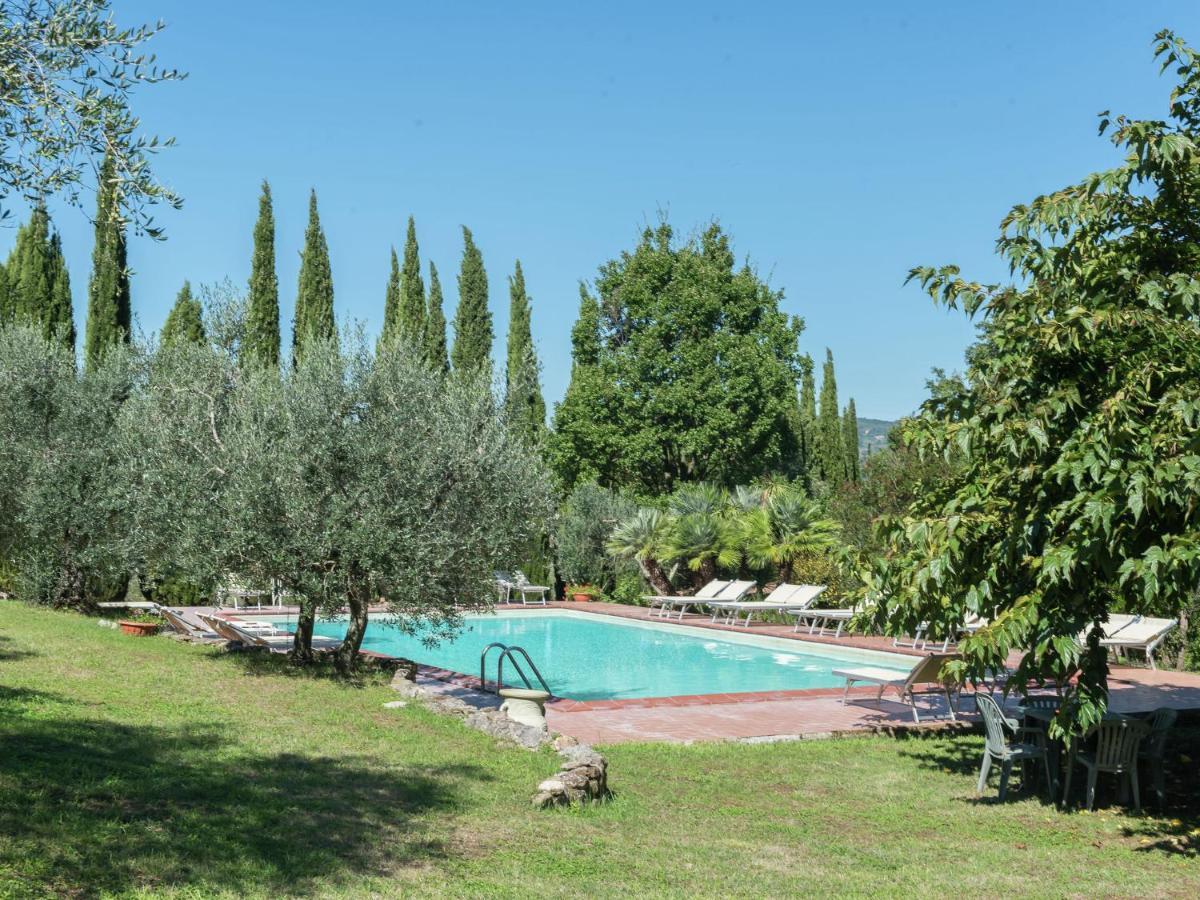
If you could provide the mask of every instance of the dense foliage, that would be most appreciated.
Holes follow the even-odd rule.
[[[1113,608],[1172,614],[1189,602],[1200,574],[1200,429],[1200,215],[1200,60],[1170,32],[1159,34],[1155,52],[1178,77],[1166,121],[1103,117],[1101,125],[1124,155],[1122,164],[1013,209],[1003,221],[997,248],[1016,276],[1012,283],[989,285],[964,280],[954,266],[915,269],[912,274],[938,302],[983,318],[983,342],[970,356],[966,384],[931,398],[905,428],[905,438],[922,454],[961,455],[962,463],[949,487],[920,496],[907,515],[890,521],[884,533],[889,552],[875,584],[880,600],[875,622],[892,630],[910,630],[924,620],[944,634],[971,612],[991,618],[990,625],[961,643],[967,672],[1000,666],[1014,649],[1022,653],[1015,686],[1029,678],[1061,678],[1078,670],[1078,682],[1058,718],[1060,728],[1080,728],[1096,722],[1106,707],[1108,665],[1101,628]]]
[[[626,487],[648,497],[669,493],[682,483],[706,480],[724,484],[743,482],[784,467],[797,454],[797,436],[792,425],[801,362],[796,342],[803,325],[779,311],[780,293],[769,288],[747,265],[738,269],[727,236],[714,224],[696,237],[677,245],[669,224],[644,231],[636,248],[602,266],[596,284],[599,300],[582,297],[580,319],[572,336],[575,353],[570,387],[556,412],[550,455],[556,473],[567,487],[594,479],[607,487]]]
[[[429,304],[423,332],[422,353],[425,364],[435,371],[447,373],[450,365],[447,347],[446,326],[442,289],[435,265],[430,261],[430,279]]]

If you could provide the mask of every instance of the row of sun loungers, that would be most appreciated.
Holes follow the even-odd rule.
[[[261,622],[235,617],[226,617],[204,614],[196,614],[204,628],[196,626],[177,610],[158,605],[157,610],[174,630],[190,637],[206,639],[223,639],[249,646],[262,646],[277,652],[287,652],[293,645],[294,637],[292,633],[278,629],[269,623]],[[311,643],[314,649],[329,650],[336,649],[343,642],[333,638],[314,636]]]

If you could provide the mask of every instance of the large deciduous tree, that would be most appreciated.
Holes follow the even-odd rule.
[[[253,233],[253,251],[247,299],[247,310],[241,355],[246,364],[279,370],[281,336],[278,280],[275,255],[275,227],[272,198],[269,183],[264,179],[259,200],[259,210]]]
[[[714,224],[696,237],[676,246],[670,226],[665,223],[645,231],[635,249],[602,266],[596,284],[598,307],[584,294],[579,325],[573,336],[575,363],[568,392],[556,411],[551,456],[557,474],[566,485],[593,478],[608,487],[628,487],[642,494],[666,494],[682,483],[707,480],[729,485],[782,469],[795,456],[798,438],[794,432],[796,384],[802,366],[796,344],[802,325],[779,311],[780,293],[769,288],[749,266],[737,267],[727,236]]]
[[[308,343],[332,340],[336,342],[337,334],[334,312],[334,294],[328,246],[320,221],[315,190],[310,193],[309,217],[301,259],[294,315],[293,336],[293,364],[300,363]]]
[[[927,493],[883,530],[888,548],[874,584],[880,599],[876,622],[896,633],[929,620],[936,635],[954,631],[968,613],[987,617],[990,624],[960,642],[966,674],[1002,666],[1011,652],[1020,651],[1021,663],[1008,683],[1022,690],[1028,679],[1078,677],[1056,719],[1056,727],[1076,730],[1097,722],[1107,704],[1108,663],[1101,630],[1111,610],[1167,614],[1181,609],[1200,578],[1200,215],[1200,63],[1191,49],[1168,31],[1157,36],[1156,55],[1179,76],[1165,121],[1103,116],[1102,126],[1125,157],[1120,165],[1012,209],[1003,221],[997,248],[1016,276],[1012,283],[984,284],[963,279],[956,267],[918,268],[912,274],[938,302],[982,319],[982,341],[970,354],[965,384],[938,392],[905,427],[905,438],[923,453],[961,456],[947,488]]]

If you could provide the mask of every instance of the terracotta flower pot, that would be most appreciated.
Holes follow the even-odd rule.
[[[162,626],[158,623],[144,622],[138,622],[119,620],[119,624],[120,630],[124,633],[136,636],[148,636],[156,634]]]
[[[571,595],[574,602],[589,602],[593,599],[592,595],[585,593],[575,593]]]

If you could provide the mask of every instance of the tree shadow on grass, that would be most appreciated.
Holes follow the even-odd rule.
[[[40,655],[34,651],[23,649],[13,649],[5,645],[12,643],[12,639],[4,635],[0,634],[0,661],[8,661],[27,658]]]
[[[388,768],[369,758],[242,753],[214,728],[180,729],[133,727],[99,719],[45,717],[62,698],[45,695],[35,714],[23,715],[25,695],[0,694],[0,835],[0,895],[49,894],[92,896],[135,889],[186,888],[201,894],[218,891],[297,895],[350,878],[393,873],[449,857],[444,815],[454,809],[461,781],[489,777],[476,766]]]
[[[269,651],[265,648],[243,648],[233,652],[222,647],[213,651],[212,658],[222,665],[238,668],[247,677],[285,677],[297,679],[314,679],[335,681],[345,686],[356,687],[376,686],[388,683],[394,674],[395,666],[367,657],[359,660],[357,671],[349,676],[337,669],[329,653],[320,653],[312,663],[301,665],[294,664],[288,654]]]

